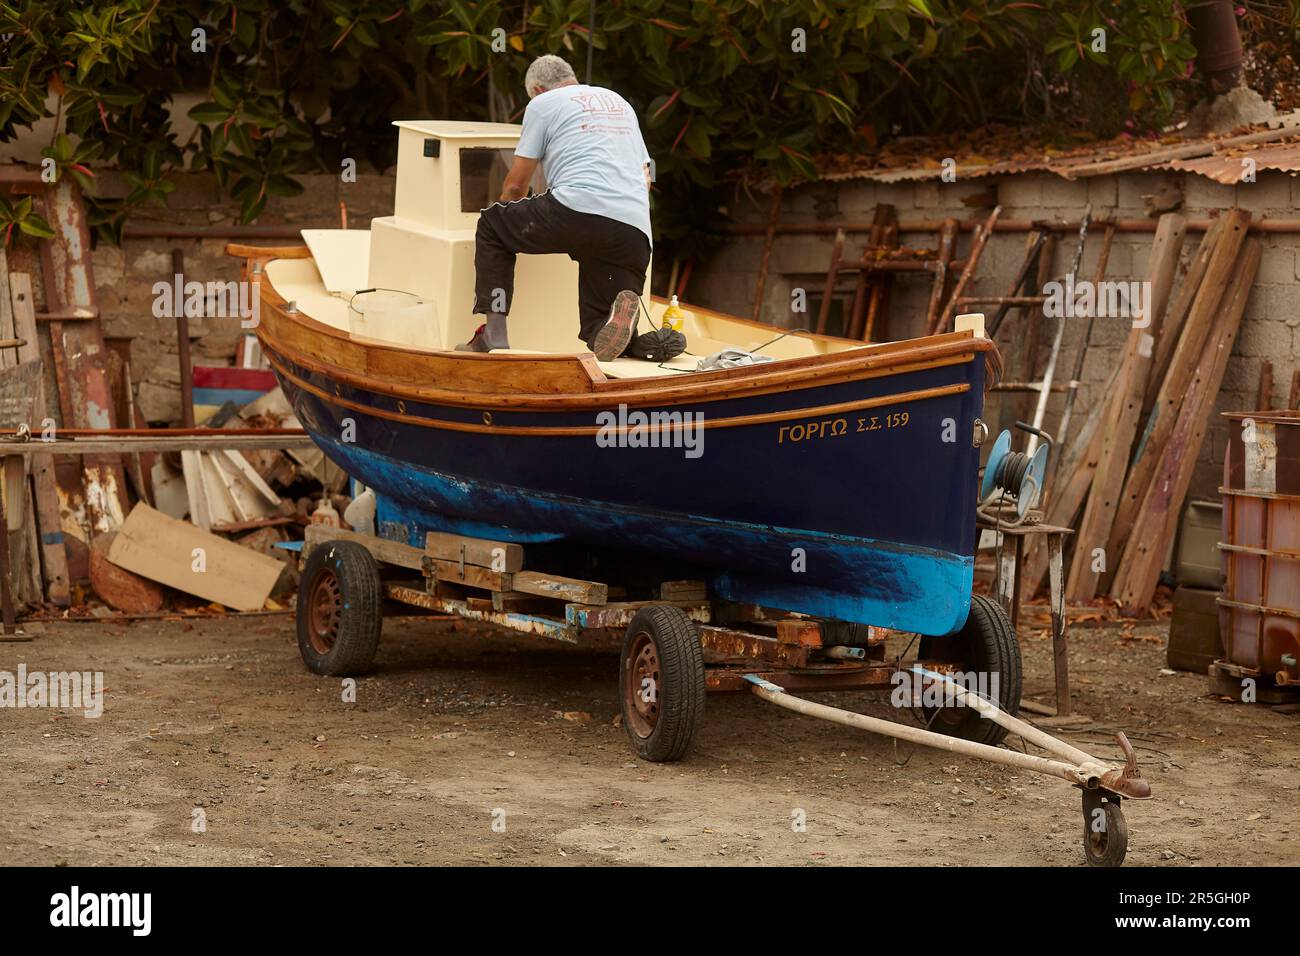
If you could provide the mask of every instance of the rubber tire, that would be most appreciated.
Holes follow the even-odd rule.
[[[703,716],[705,692],[705,677],[702,645],[693,621],[679,608],[669,605],[652,605],[643,608],[635,615],[626,632],[620,659],[620,680],[619,691],[623,725],[633,751],[642,759],[653,762],[670,762],[682,759],[692,745]],[[634,730],[628,715],[628,689],[633,663],[630,656],[636,636],[647,632],[656,645],[660,664],[661,685],[658,689],[660,700],[660,715],[649,737],[641,737]]]
[[[1127,826],[1119,801],[1108,797],[1103,804],[1100,797],[1084,791],[1084,822],[1083,843],[1085,859],[1089,866],[1111,868],[1121,866],[1126,855],[1128,841]],[[1092,829],[1092,808],[1103,807],[1105,831],[1094,833]]]
[[[965,651],[953,662],[976,672],[998,673],[999,679],[998,707],[1011,716],[1017,716],[1022,689],[1022,662],[1019,643],[1007,614],[997,602],[983,595],[973,595],[969,615],[963,628],[954,634],[941,637],[922,637],[918,651],[920,659],[935,659],[934,649],[956,638]],[[992,720],[982,717],[971,707],[945,709],[961,716],[955,720],[947,719],[944,713],[935,714],[935,708],[922,708],[931,730],[996,747],[1005,737],[1008,730]]]
[[[308,669],[320,675],[344,676],[364,673],[371,665],[377,649],[382,629],[382,588],[377,561],[366,548],[354,542],[334,541],[320,544],[310,552],[301,575],[297,605],[297,631],[300,653]],[[315,582],[322,573],[333,573],[337,579],[343,604],[334,645],[323,655],[312,645],[309,602]]]

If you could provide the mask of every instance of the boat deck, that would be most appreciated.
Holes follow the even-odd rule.
[[[688,343],[686,352],[662,364],[626,357],[598,364],[602,372],[610,379],[656,378],[694,372],[699,359],[730,347],[759,352],[779,360],[876,347],[859,342],[805,333],[783,334],[772,327],[683,304],[684,328]],[[349,305],[352,291],[328,288],[313,257],[275,259],[266,265],[266,277],[278,294],[312,319],[345,332],[350,332]],[[502,355],[578,355],[585,351],[578,348],[543,348],[551,342],[581,344],[576,340],[577,317],[559,316],[553,330],[511,326],[511,339],[523,347],[493,352]],[[447,350],[429,339],[438,334],[433,330],[412,330],[411,339],[396,344],[437,352]],[[667,303],[656,297],[646,303],[656,328]],[[649,321],[642,317],[641,326],[644,332]]]

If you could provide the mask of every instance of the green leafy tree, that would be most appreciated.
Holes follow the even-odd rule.
[[[134,0],[88,5],[78,0],[0,0],[0,140],[9,140],[51,115],[57,131],[44,154],[88,191],[100,234],[117,235],[128,213],[142,204],[165,204],[178,171],[211,170],[240,208],[242,221],[255,220],[271,196],[295,196],[304,171],[338,171],[345,157],[385,168],[394,160],[393,118],[452,117],[517,122],[525,105],[522,78],[532,57],[551,51],[568,57],[582,77],[589,46],[594,46],[594,82],[618,89],[639,109],[656,168],[655,221],[661,239],[695,235],[716,209],[715,186],[739,171],[787,182],[816,175],[818,156],[862,150],[895,135],[970,129],[994,122],[1051,124],[1113,131],[1160,122],[1174,109],[1194,55],[1178,0],[597,0],[593,34],[588,0],[218,0]],[[95,198],[94,165],[116,163],[130,188],[122,198]],[[202,101],[186,111],[197,127],[181,141],[174,100],[197,94]],[[1097,49],[1095,30],[1105,30],[1105,49]]]

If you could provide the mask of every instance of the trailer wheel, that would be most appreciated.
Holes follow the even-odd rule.
[[[1122,864],[1126,855],[1128,838],[1126,822],[1118,798],[1085,790],[1083,794],[1084,827],[1083,844],[1086,861],[1091,867],[1117,867]]]
[[[680,608],[667,605],[651,605],[640,610],[629,625],[623,645],[620,672],[620,691],[623,724],[633,750],[643,759],[654,762],[676,761],[683,757],[693,742],[703,713],[705,686],[702,646],[694,624]]]
[[[308,556],[300,581],[296,616],[300,654],[309,670],[322,675],[346,675],[364,672],[370,666],[377,648],[382,626],[382,595],[378,565],[369,550],[354,542],[336,541],[317,545]]]
[[[937,637],[922,637],[919,647],[919,657],[926,660],[940,660],[954,665],[966,672],[997,677],[997,693],[992,701],[1003,711],[1013,716],[1018,713],[1022,684],[1022,664],[1019,644],[1009,618],[998,603],[984,595],[973,595],[970,612],[963,628],[954,634]],[[972,708],[963,706],[935,707],[922,706],[924,716],[934,731],[996,747],[1006,735],[1006,728],[980,715]]]

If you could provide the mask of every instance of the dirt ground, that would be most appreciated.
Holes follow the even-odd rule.
[[[340,680],[311,676],[299,661],[291,616],[49,624],[33,643],[0,645],[0,669],[104,671],[106,708],[99,719],[47,709],[0,710],[0,843],[5,863],[34,865],[209,864],[721,864],[1082,865],[1078,792],[1058,780],[902,743],[793,714],[744,696],[710,697],[696,748],[683,764],[653,765],[634,760],[617,725],[617,656],[613,650],[577,648],[449,621],[389,618],[374,673],[357,681],[355,703],[343,703]],[[1132,865],[1300,864],[1300,716],[1208,697],[1204,676],[1164,673],[1164,624],[1074,628],[1072,654],[1077,709],[1094,723],[1059,732],[1086,749],[1112,757],[1111,729],[1128,731],[1155,798],[1126,805]],[[1050,703],[1049,643],[1043,633],[1025,629],[1026,696]],[[882,716],[895,716],[881,695],[843,694],[817,698]],[[205,832],[192,832],[197,807],[207,819]],[[802,810],[807,829],[797,833],[791,822]]]

